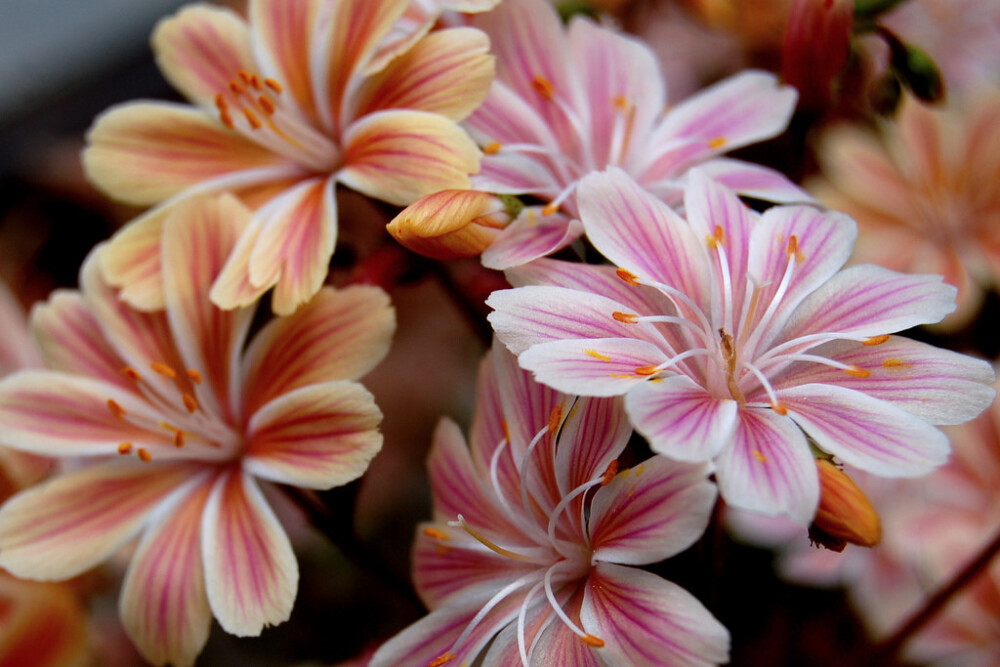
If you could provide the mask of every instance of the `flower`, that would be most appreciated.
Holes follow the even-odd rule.
[[[972,98],[956,98],[944,109],[931,108],[906,95],[895,122],[884,122],[880,136],[868,130],[845,124],[826,130],[816,151],[826,179],[812,181],[808,187],[821,201],[856,218],[860,229],[854,261],[875,263],[898,271],[938,273],[958,289],[958,309],[938,326],[951,330],[967,324],[977,313],[985,291],[1000,283],[1000,155],[990,147],[1000,144],[1000,94],[990,90]]]
[[[497,235],[511,220],[508,203],[504,198],[485,192],[473,190],[444,190],[423,197],[403,210],[387,226],[387,230],[403,246],[422,255],[437,259],[455,259],[478,256],[488,247]]]
[[[105,112],[90,129],[84,162],[89,178],[108,194],[138,206],[166,202],[129,225],[114,238],[103,260],[106,279],[133,305],[151,311],[163,305],[159,244],[169,203],[199,192],[233,190],[258,208],[210,293],[214,302],[225,308],[247,306],[273,286],[273,311],[288,315],[318,291],[326,276],[337,233],[336,183],[341,183],[372,197],[402,206],[439,189],[467,187],[480,162],[477,148],[457,124],[484,98],[492,78],[493,62],[484,33],[468,27],[437,31],[392,52],[395,58],[378,57],[383,39],[409,4],[407,0],[302,2],[298,0],[250,0],[248,21],[223,8],[189,6],[157,26],[152,39],[160,70],[195,106],[148,102],[128,103]]]
[[[533,0],[508,0],[493,11],[476,17],[474,23],[488,34],[498,59],[497,77],[485,102],[465,122],[483,149],[482,171],[472,181],[477,189],[510,194],[529,194],[548,200],[547,214],[563,208],[569,217],[540,221],[562,233],[548,232],[554,243],[540,254],[549,254],[573,241],[583,231],[568,229],[569,220],[579,215],[574,191],[582,177],[612,165],[622,167],[647,189],[672,204],[681,201],[688,169],[697,163],[742,193],[776,201],[809,200],[808,196],[779,173],[757,165],[718,157],[723,153],[779,134],[786,126],[795,105],[796,94],[793,88],[779,85],[774,75],[758,71],[746,72],[716,84],[673,107],[667,107],[663,80],[654,55],[646,45],[577,15],[565,30],[551,5]],[[502,233],[493,247],[513,242]],[[541,255],[517,258],[519,264]],[[505,268],[514,264],[489,265],[493,268]]]
[[[433,612],[381,646],[371,666],[470,664],[485,650],[482,665],[543,664],[604,665],[648,664],[707,664],[727,660],[729,634],[693,596],[674,584],[633,566],[656,562],[690,547],[704,531],[716,496],[704,465],[678,464],[659,457],[617,474],[617,460],[631,433],[619,399],[566,397],[533,382],[502,346],[496,345],[480,369],[477,406],[468,447],[457,425],[445,418],[438,426],[428,464],[434,498],[435,521],[419,526],[414,551],[414,577],[419,593]]]
[[[954,290],[937,276],[909,276],[866,264],[839,271],[852,250],[856,224],[844,215],[805,206],[776,206],[758,217],[727,189],[695,169],[685,200],[686,221],[618,169],[586,177],[580,187],[581,218],[591,243],[619,269],[551,261],[507,275],[519,288],[492,293],[487,303],[496,311],[489,316],[497,335],[541,381],[561,391],[592,395],[625,395],[628,414],[655,451],[682,461],[714,460],[721,495],[731,505],[770,514],[786,514],[805,526],[815,516],[820,488],[809,442],[845,463],[882,476],[918,476],[945,462],[949,440],[931,424],[955,424],[972,418],[991,402],[993,371],[985,362],[889,334],[923,323],[937,321],[954,308]]]
[[[261,491],[258,479],[313,489],[327,489],[359,477],[381,445],[381,414],[369,393],[355,381],[385,356],[394,327],[394,314],[383,291],[373,288],[324,289],[292,316],[271,321],[243,348],[254,309],[221,310],[208,301],[208,289],[253,216],[237,199],[229,195],[211,199],[189,199],[172,208],[163,230],[162,259],[166,311],[148,314],[129,307],[103,279],[98,267],[105,245],[92,252],[81,271],[81,291],[59,291],[33,313],[33,330],[51,369],[23,371],[0,381],[0,418],[8,443],[23,450],[53,456],[92,457],[96,462],[18,494],[0,508],[0,565],[20,577],[47,580],[69,578],[96,565],[137,535],[142,534],[121,592],[120,613],[126,630],[146,658],[155,663],[191,664],[207,639],[213,615],[225,631],[245,637],[289,618],[299,575],[290,542]]]

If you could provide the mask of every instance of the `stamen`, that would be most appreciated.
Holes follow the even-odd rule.
[[[117,451],[121,455],[127,455],[131,453],[133,446],[133,444],[129,442],[123,442],[118,445]]]
[[[605,486],[611,482],[617,474],[619,467],[617,459],[610,462],[601,479],[601,486]]]
[[[127,413],[125,409],[120,406],[117,402],[112,399],[108,399],[106,404],[109,410],[115,418],[123,421]]]
[[[427,527],[422,530],[424,535],[433,539],[444,541],[448,541],[451,539],[447,534],[442,531],[431,527]]]
[[[271,78],[264,78],[264,84],[269,88],[275,92],[275,94],[281,94],[283,89],[281,85],[275,80]]]
[[[562,563],[566,563],[568,561],[561,561],[547,570],[544,578],[545,592],[551,607],[556,614],[560,619],[569,629],[586,643],[589,643],[586,637],[592,637],[590,634],[585,632],[576,625],[566,614],[556,599],[552,589],[551,579],[553,571]],[[600,641],[597,637],[592,639]]]
[[[543,207],[541,212],[543,216],[548,216],[553,214],[559,209],[559,205],[554,202],[550,202],[550,203]]]
[[[177,374],[175,370],[167,364],[160,362],[153,362],[150,366],[153,371],[169,379],[175,379]]]
[[[550,434],[555,435],[561,424],[563,413],[562,407],[557,405],[551,411],[548,423],[548,430]]]
[[[231,116],[228,112],[224,111],[220,111],[220,119],[224,126],[231,130],[235,130],[235,124]]]
[[[771,408],[777,413],[783,416],[787,415],[787,408],[781,404],[777,402],[771,402]]]
[[[636,323],[640,320],[638,314],[619,312],[621,311],[616,311],[612,313],[614,319],[620,322],[632,324]]]
[[[244,115],[251,127],[255,130],[262,128],[262,124],[258,117],[249,109],[242,109]]]
[[[499,152],[502,146],[500,142],[495,141],[488,144],[481,149],[484,154],[491,155],[495,154]]]
[[[787,251],[788,256],[790,260],[794,256],[797,263],[801,264],[807,259],[799,249],[796,235],[792,235],[789,239]]]
[[[458,656],[454,653],[446,652],[428,663],[428,667],[440,667],[445,664],[453,660]]]
[[[754,457],[761,463],[766,463],[768,460],[764,454],[758,450],[754,450],[753,453]]]
[[[246,92],[245,88],[241,85],[234,79],[228,83],[229,88],[234,95],[239,96]]]
[[[459,513],[457,522],[449,522],[449,525],[455,525],[459,526],[475,539],[482,544],[499,555],[505,556],[514,560],[525,561],[531,560],[529,558],[521,554],[506,549],[497,545],[491,541],[474,529],[465,521],[463,516]]]
[[[654,375],[660,371],[659,367],[654,365],[652,366],[648,366],[638,367],[634,369],[634,374],[642,376],[647,376]]]
[[[217,93],[214,99],[216,106],[220,112],[225,112],[228,108],[228,104],[223,94],[221,93]]]
[[[881,336],[876,336],[865,339],[862,344],[866,346],[875,346],[880,345],[888,341],[890,337],[889,335],[879,335]]]
[[[605,646],[605,642],[600,638],[590,634],[586,634],[580,637],[582,642],[594,648],[600,648]]]
[[[140,447],[137,451],[137,457],[143,462],[147,463],[151,461],[152,457],[148,450]]]
[[[246,84],[251,84],[251,75],[245,70],[241,69],[236,72],[240,78]]]
[[[126,366],[121,369],[121,373],[128,378],[132,380],[137,382],[142,380],[141,376],[135,369],[130,366]]]
[[[888,358],[881,363],[884,368],[902,368],[912,366],[912,364],[909,364],[898,358]]]
[[[622,280],[628,284],[634,286],[639,285],[638,278],[636,275],[622,268],[618,268],[616,271],[616,275]]]
[[[845,372],[845,373],[853,377],[864,379],[870,377],[871,374],[870,371],[856,366],[851,366],[842,370]]]
[[[727,139],[722,136],[718,136],[708,141],[707,145],[710,149],[714,150],[718,149],[722,147],[727,143]]]
[[[188,413],[193,413],[197,410],[199,406],[197,400],[191,394],[185,393],[182,396],[182,401]]]
[[[173,443],[176,448],[183,448],[185,444],[185,440],[183,431],[178,429],[173,434]]]
[[[194,369],[189,369],[185,372],[189,378],[194,384],[199,385],[202,383],[203,379],[202,374],[198,370]]]
[[[718,249],[720,245],[725,244],[725,234],[723,228],[719,225],[715,225],[712,235],[706,238],[709,248],[714,249]]]
[[[257,74],[252,74],[249,82],[251,86],[257,91],[261,91],[262,87],[260,79]]]
[[[554,95],[554,86],[547,78],[539,74],[534,77],[532,84],[533,89],[546,100],[552,100]]]
[[[265,96],[261,95],[257,100],[260,106],[266,115],[270,116],[275,113],[275,106],[273,102]]]

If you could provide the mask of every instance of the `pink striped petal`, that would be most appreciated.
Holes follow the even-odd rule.
[[[483,477],[488,476],[493,452],[508,436],[510,422],[504,414],[500,388],[495,370],[496,354],[502,354],[508,357],[503,363],[511,363],[513,368],[517,368],[516,359],[501,345],[494,342],[489,352],[480,362],[476,376],[475,407],[469,431],[469,442],[472,459],[478,473]],[[509,457],[502,457],[498,464],[509,470],[513,469],[513,460]]]
[[[804,190],[789,180],[787,176],[773,169],[739,160],[724,158],[715,158],[700,165],[700,169],[714,180],[730,189],[743,195],[778,203],[796,203],[811,202],[815,199]]]
[[[490,42],[483,32],[472,28],[453,28],[434,32],[420,40],[411,48],[390,62],[386,68],[370,79],[359,93],[359,116],[383,109],[417,109],[441,114],[455,121],[462,120],[484,101],[493,79],[494,61],[488,54]]]
[[[778,396],[793,418],[820,447],[841,459],[844,463],[884,477],[910,477],[926,474],[947,460],[950,448],[947,436],[923,420],[900,408],[857,391],[838,386],[810,384],[784,389]]]
[[[627,394],[625,403],[630,417],[637,430],[646,438],[653,450],[674,460],[695,462],[708,461],[720,453],[731,441],[738,419],[738,404],[735,400],[715,398],[685,375],[677,375],[639,385]]]
[[[161,102],[135,102],[111,108],[98,117],[86,136],[88,145],[82,155],[88,178],[103,191],[120,200],[137,205],[155,204],[191,188],[223,190],[278,179],[294,168],[287,160],[228,129],[206,112],[183,105]]]
[[[675,463],[663,457],[655,457],[620,473],[608,484],[600,488],[594,496],[589,521],[594,560],[633,565],[644,565],[668,558],[688,548],[700,538],[707,527],[717,494],[715,485],[708,481],[709,466]]]
[[[641,277],[665,283],[688,295],[699,306],[706,304],[707,290],[705,271],[706,254],[704,238],[698,236],[687,222],[637,184],[623,171],[614,168],[600,174],[592,174],[581,181],[578,191],[578,202],[588,237],[597,249],[614,264]]]
[[[154,664],[192,665],[206,643],[211,629],[212,614],[206,597],[200,534],[201,519],[211,486],[204,477],[195,487],[163,504],[157,511],[156,522],[146,533],[133,557],[122,587],[119,608],[123,626],[145,659]]]
[[[256,636],[267,626],[281,623],[288,619],[294,602],[298,580],[298,566],[287,536],[254,480],[246,473],[235,467],[219,477],[213,488],[204,511],[201,534],[208,598],[214,615],[224,630],[238,636]]]
[[[656,373],[652,368],[668,359],[660,349],[648,342],[633,339],[608,338],[604,339],[581,339],[559,340],[534,345],[519,356],[519,362],[525,368],[534,372],[536,380],[565,393],[592,396],[613,396],[623,394],[640,384],[650,380],[650,375]]]
[[[511,455],[501,457],[501,465],[507,461],[520,463],[525,455],[528,445],[538,432],[549,425],[555,410],[566,411],[570,408],[569,401],[553,389],[534,381],[530,372],[520,366],[512,353],[501,345],[494,343],[489,355],[492,362],[493,378],[499,394],[499,417],[505,421],[502,430],[504,438],[510,441]],[[482,458],[486,461],[501,441],[496,440],[485,445],[491,449]],[[491,408],[491,404],[485,404],[477,399],[477,412],[481,413]],[[473,449],[482,451],[481,443],[473,443]],[[520,493],[518,485],[511,488],[514,493]],[[515,475],[515,484],[520,485],[519,479]]]
[[[161,247],[163,223],[173,207],[168,204],[153,209],[133,220],[113,236],[100,256],[102,274],[109,285],[119,289],[118,297],[136,309],[146,311],[156,311],[165,309],[161,264],[162,256]]]
[[[595,649],[604,665],[707,665],[728,662],[729,633],[696,598],[675,584],[642,570],[605,563],[597,563],[588,579],[580,615],[585,630],[605,641],[605,647]]]
[[[395,328],[395,315],[388,296],[380,289],[368,286],[353,286],[338,290],[324,288],[306,305],[289,317],[273,319],[254,338],[244,357],[243,368],[245,395],[244,403],[249,415],[274,398],[299,388],[320,382],[337,379],[356,380],[374,368],[387,353]]]
[[[250,277],[250,261],[266,220],[257,215],[252,218],[250,223],[238,240],[221,272],[217,277],[209,293],[210,300],[220,308],[227,309],[247,307],[254,304],[273,286],[273,282],[260,284],[252,283]]]
[[[897,406],[932,424],[959,424],[974,418],[992,402],[995,392],[989,385],[996,379],[992,366],[985,361],[904,338],[894,336],[879,345],[865,345],[851,341],[839,341],[817,349],[817,353],[841,363],[868,372],[868,377],[860,377],[823,364],[801,363],[782,372],[783,381],[774,385],[779,394],[787,387],[803,384],[829,384],[859,391]]]
[[[422,196],[446,189],[467,189],[470,185],[469,174],[479,171],[479,152],[474,143],[457,124],[443,116],[425,111],[387,110],[367,115],[351,125],[344,133],[344,166],[337,174],[337,180],[367,195],[397,205],[407,205]]]
[[[126,364],[108,344],[103,331],[79,292],[66,290],[56,290],[50,297],[48,301],[35,306],[32,312],[31,329],[48,367],[62,372],[89,377],[132,391],[136,386],[120,372]]]
[[[954,310],[956,288],[942,283],[940,276],[900,274],[871,264],[846,268],[840,272],[807,297],[792,315],[779,343],[800,336],[820,332],[829,332],[860,338],[884,335],[922,324],[937,322]]]
[[[48,580],[73,577],[98,564],[135,536],[152,511],[170,492],[189,479],[197,468],[189,465],[161,465],[114,461],[66,474],[16,495],[5,503],[0,511],[0,565],[19,577]]]
[[[488,268],[502,270],[522,265],[544,256],[550,255],[567,246],[581,236],[584,231],[582,224],[558,213],[543,216],[539,207],[526,208],[510,225],[503,230],[482,254],[482,264]]]
[[[577,487],[603,474],[625,449],[632,432],[622,401],[616,398],[590,398],[582,397],[574,402],[561,428],[559,438],[561,443],[572,443],[572,446],[561,446],[557,449],[555,459],[555,470],[562,496],[568,495]]]
[[[239,392],[239,361],[244,339],[253,314],[249,309],[222,311],[208,299],[209,289],[251,217],[250,211],[231,194],[215,198],[194,198],[178,204],[166,222],[163,234],[163,267],[167,314],[178,350],[185,363],[185,370],[194,369],[203,379],[205,385],[188,387],[197,398],[201,407],[208,409],[209,413],[231,423],[239,420],[238,406],[228,404]]]
[[[252,72],[255,68],[246,22],[231,10],[219,7],[191,6],[183,9],[174,16],[160,22],[155,29],[151,41],[161,71],[171,84],[191,99],[206,107],[211,107],[216,94],[227,90],[229,81],[236,77],[240,69]]]
[[[471,178],[474,189],[503,194],[514,194],[529,193],[544,200],[551,200],[557,197],[566,185],[549,156],[523,154],[514,150],[505,151],[501,148],[498,153],[483,155],[480,171]],[[565,203],[572,204],[572,198]]]
[[[483,104],[470,115],[465,123],[476,140],[485,146],[496,141],[500,146],[501,154],[484,157],[484,171],[491,160],[503,155],[502,148],[505,143],[523,143],[544,146],[555,149],[557,144],[550,128],[529,102],[524,99],[514,90],[499,80],[495,80]]]
[[[743,407],[740,412],[740,417],[733,442],[716,460],[718,483],[721,495],[726,502],[739,508],[771,515],[784,514],[805,526],[813,519],[819,499],[819,485],[815,462],[803,433],[790,418],[779,415],[769,408],[765,409]]]
[[[247,444],[244,460],[244,467],[258,477],[303,488],[326,489],[354,480],[366,470],[371,459],[382,446],[382,435],[376,430],[383,417],[370,393],[357,383],[346,381],[335,381],[307,386],[282,395],[268,403],[251,416],[247,429]]]

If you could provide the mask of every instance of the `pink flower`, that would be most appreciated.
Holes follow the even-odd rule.
[[[195,5],[158,24],[152,42],[162,73],[197,106],[140,101],[113,108],[100,117],[90,131],[84,161],[89,177],[108,194],[137,205],[164,203],[117,234],[102,260],[107,278],[130,303],[149,311],[163,306],[159,244],[170,203],[198,192],[231,190],[258,207],[212,289],[212,300],[224,308],[247,306],[273,286],[273,309],[288,315],[320,289],[338,236],[335,186],[339,183],[398,206],[440,189],[469,187],[469,174],[478,170],[479,151],[457,123],[482,101],[492,80],[493,62],[484,33],[467,27],[439,31],[390,48],[382,43],[408,5],[407,0],[327,0],[319,3],[296,0],[251,0],[247,21],[226,9]]]
[[[477,406],[468,447],[455,423],[444,419],[438,427],[429,461],[436,521],[420,526],[414,548],[416,587],[432,612],[384,645],[375,655],[372,666],[470,664],[485,650],[483,665],[565,664],[570,665],[708,664],[727,660],[729,634],[693,596],[674,584],[633,566],[656,562],[688,548],[704,531],[716,496],[703,465],[675,464],[659,456],[617,475],[617,460],[631,433],[619,400],[568,397],[533,382],[498,344],[480,369]]]
[[[848,464],[882,476],[920,476],[944,462],[949,450],[947,438],[931,424],[955,424],[972,418],[991,402],[993,371],[985,362],[888,334],[941,318],[954,308],[954,289],[935,276],[907,276],[874,266],[858,266],[839,271],[851,251],[856,232],[852,219],[808,206],[776,206],[760,216],[747,209],[732,192],[695,170],[685,199],[686,221],[618,169],[585,178],[580,187],[581,217],[591,243],[620,269],[546,261],[507,273],[518,289],[495,292],[487,302],[497,311],[489,317],[497,333],[538,380],[561,391],[603,396],[626,394],[626,408],[634,424],[656,451],[683,462],[714,460],[721,494],[732,505],[765,513],[785,514],[806,525],[816,511],[819,486],[809,441]]]
[[[33,313],[33,329],[51,370],[25,370],[0,382],[0,423],[11,446],[52,456],[94,457],[95,463],[18,494],[0,508],[0,565],[20,577],[45,580],[69,578],[96,565],[135,537],[142,536],[125,579],[119,609],[126,629],[148,661],[190,664],[206,642],[213,615],[227,632],[243,636],[288,619],[296,593],[298,570],[290,542],[261,491],[258,479],[313,489],[331,488],[360,476],[381,445],[380,413],[369,393],[355,381],[385,356],[394,327],[394,315],[385,294],[376,288],[324,289],[292,316],[267,323],[244,350],[254,309],[221,310],[208,301],[208,290],[253,214],[231,195],[215,199],[191,199],[171,208],[161,247],[166,310],[152,315],[129,308],[102,278],[98,265],[107,246],[98,246],[81,271],[82,292],[60,291]]]
[[[517,241],[507,240],[522,226],[515,222],[493,245],[515,247],[486,261],[494,269],[521,264],[565,246],[583,231],[568,224],[579,213],[574,190],[583,176],[615,165],[627,170],[642,186],[669,203],[680,203],[689,167],[700,164],[718,178],[743,193],[775,201],[808,200],[808,196],[779,173],[757,165],[719,157],[724,152],[775,136],[784,130],[795,106],[796,92],[765,72],[747,72],[723,81],[673,107],[667,107],[663,80],[653,52],[643,43],[576,16],[566,30],[550,4],[533,0],[508,0],[491,12],[477,16],[474,23],[488,33],[498,60],[497,77],[485,102],[465,122],[485,152],[481,173],[473,179],[476,189],[511,194],[529,194],[551,201],[544,211],[551,214],[562,207],[570,218],[542,219],[541,225],[553,227],[549,248],[520,252]]]

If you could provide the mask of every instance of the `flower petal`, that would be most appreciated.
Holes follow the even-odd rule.
[[[172,491],[189,478],[196,468],[189,465],[153,465],[134,462],[113,461],[66,474],[16,495],[5,503],[0,511],[0,565],[20,577],[49,580],[73,577],[96,565],[113,553],[138,532],[152,510]]]
[[[618,399],[579,397],[572,405],[562,424],[559,434],[559,443],[571,443],[556,449],[555,470],[562,496],[568,495],[578,487],[605,473],[609,466],[625,449],[632,432],[622,401]]]
[[[382,435],[376,430],[383,417],[370,393],[357,383],[345,380],[311,385],[281,395],[255,412],[249,420],[244,467],[258,477],[303,488],[326,489],[349,482],[364,473],[371,459],[382,446]]]
[[[819,501],[819,484],[815,463],[807,442],[799,427],[789,418],[777,414],[769,408],[764,409],[744,407],[741,411],[733,443],[716,460],[718,485],[722,496],[726,502],[739,508],[771,515],[783,514],[806,526],[814,516]]]
[[[815,199],[801,188],[789,180],[787,176],[773,169],[735,159],[716,158],[700,164],[700,169],[714,180],[732,190],[746,196],[778,203],[796,203],[811,202]],[[655,192],[655,188],[649,188]]]
[[[950,450],[947,436],[923,420],[900,408],[857,391],[838,386],[811,384],[784,389],[777,395],[789,414],[821,447],[851,466],[885,477],[910,477],[925,474],[946,461]]]
[[[652,368],[668,359],[659,348],[648,342],[632,339],[610,338],[606,339],[576,339],[553,341],[534,345],[519,356],[519,362],[525,368],[534,372],[536,380],[565,393],[592,396],[613,396],[623,394],[640,384],[650,380],[650,375],[655,373]]]
[[[243,368],[246,409],[250,415],[266,403],[295,389],[330,380],[356,380],[368,372],[383,359],[388,350],[395,328],[395,314],[388,296],[379,288],[368,286],[353,286],[338,290],[324,288],[306,305],[290,316],[272,320],[254,338],[244,357]]]
[[[608,484],[599,488],[593,499],[589,521],[594,560],[634,565],[649,564],[672,556],[688,548],[698,540],[706,529],[717,495],[716,487],[708,479],[709,466],[676,463],[664,457],[655,456],[640,464],[620,473]]]
[[[720,664],[728,661],[729,633],[695,597],[675,584],[642,570],[605,563],[597,563],[588,579],[580,615],[585,630],[607,642],[604,647],[596,649],[604,664],[631,665],[649,664],[694,665]]]
[[[229,130],[206,112],[183,105],[163,102],[134,102],[111,108],[98,117],[86,136],[88,145],[82,155],[88,178],[110,196],[135,205],[155,204],[191,188],[221,190],[279,179],[295,168],[287,160]]]
[[[135,309],[149,312],[163,310],[165,306],[162,277],[162,250],[161,246],[163,223],[173,208],[169,203],[155,208],[133,220],[114,235],[100,254],[101,269],[104,279],[109,285],[118,289],[118,297]]]
[[[559,213],[544,216],[537,206],[526,209],[496,237],[490,246],[482,252],[482,264],[488,268],[501,270],[522,265],[544,256],[550,255],[567,246],[581,236],[584,231],[582,224]]]
[[[238,70],[255,71],[255,67],[246,22],[234,12],[226,8],[203,6],[191,6],[183,9],[174,16],[159,22],[150,40],[161,71],[171,84],[191,99],[206,107],[211,107],[216,94],[227,90],[229,81],[237,76]]]
[[[738,403],[732,399],[716,399],[685,375],[677,375],[641,384],[628,393],[625,403],[629,416],[636,428],[647,440],[654,451],[678,461],[698,462],[711,460],[730,443],[738,421]]]
[[[206,597],[200,534],[201,518],[211,486],[205,477],[195,483],[195,488],[179,494],[158,508],[152,525],[143,537],[127,571],[120,596],[119,607],[123,626],[146,660],[154,664],[192,665],[206,643],[211,629],[212,614]]]
[[[427,194],[450,188],[467,189],[470,185],[469,174],[479,171],[479,152],[474,143],[456,123],[440,115],[423,111],[387,110],[367,115],[348,127],[342,138],[345,147],[344,166],[337,174],[337,180],[369,196],[397,205],[406,205]]]
[[[390,62],[386,68],[368,80],[359,95],[359,116],[383,109],[414,109],[438,113],[459,122],[484,101],[493,79],[494,60],[489,54],[489,39],[482,31],[466,27],[436,31],[423,38],[411,48]]]
[[[214,486],[204,512],[201,534],[208,598],[214,615],[225,631],[238,636],[256,636],[267,626],[281,623],[288,619],[294,602],[298,580],[298,566],[287,536],[254,480],[246,473],[235,468],[220,476]]]

